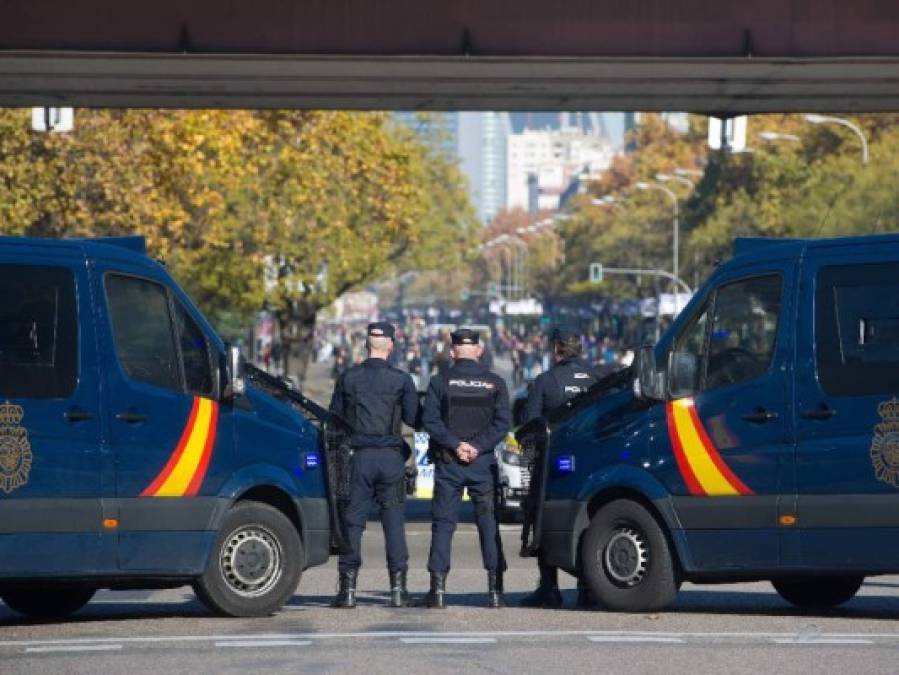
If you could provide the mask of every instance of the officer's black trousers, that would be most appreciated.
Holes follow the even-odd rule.
[[[506,570],[494,507],[498,483],[495,457],[492,453],[479,457],[470,464],[438,462],[435,468],[435,487],[432,504],[432,538],[428,566],[428,570],[433,573],[446,573],[450,570],[452,538],[458,521],[462,498],[463,488],[467,488],[475,509],[475,515],[484,566],[488,572],[497,573]]]
[[[408,571],[408,552],[404,528],[405,489],[404,480],[405,463],[402,455],[397,449],[371,448],[355,451],[353,458],[350,500],[344,512],[344,523],[352,553],[340,555],[338,567],[340,572],[356,570],[361,566],[361,541],[368,517],[374,502],[378,504],[385,537],[388,570],[392,572]]]

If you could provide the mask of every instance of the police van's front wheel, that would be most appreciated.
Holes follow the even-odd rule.
[[[211,609],[226,616],[243,617],[267,616],[280,609],[296,590],[301,576],[303,561],[302,543],[296,528],[284,514],[269,505],[256,502],[240,502],[225,515],[205,572],[194,584],[196,595]]]
[[[672,555],[665,535],[653,516],[642,505],[630,500],[622,499],[611,502],[599,509],[593,517],[584,539],[581,552],[584,576],[602,606],[613,611],[642,612],[663,609],[672,602],[677,592],[678,586]]]

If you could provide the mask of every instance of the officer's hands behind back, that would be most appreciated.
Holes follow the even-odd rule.
[[[458,446],[455,452],[460,461],[464,463],[468,463],[476,459],[479,454],[479,450],[475,447],[468,443],[463,441]]]

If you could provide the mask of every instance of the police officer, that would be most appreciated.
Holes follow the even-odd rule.
[[[408,567],[408,553],[404,531],[405,473],[404,443],[401,434],[401,422],[413,427],[418,411],[418,395],[410,375],[390,366],[388,360],[394,347],[395,328],[387,322],[370,323],[367,330],[368,359],[349,369],[338,379],[329,409],[345,419],[353,429],[350,444],[353,450],[350,499],[344,512],[344,521],[351,552],[340,556],[338,565],[339,577],[338,592],[332,603],[332,607],[353,608],[356,604],[356,585],[358,570],[361,565],[361,539],[373,501],[377,501],[385,537],[390,586],[390,607],[406,606],[408,598],[406,579]]]
[[[508,433],[511,422],[508,394],[504,380],[478,362],[483,350],[477,331],[461,328],[451,335],[454,364],[444,373],[436,375],[431,381],[424,406],[422,422],[432,441],[432,459],[435,463],[435,488],[432,505],[432,538],[428,566],[431,577],[430,591],[421,603],[428,607],[445,608],[446,579],[450,566],[452,538],[457,524],[464,487],[473,500],[483,562],[488,575],[488,606],[496,608],[504,606],[502,594],[502,575],[505,565],[494,509],[498,486],[497,469],[493,449]]]
[[[597,372],[581,358],[582,350],[579,333],[563,328],[556,328],[551,336],[554,364],[552,368],[535,379],[527,400],[524,415],[525,422],[541,417],[588,390],[599,379]],[[558,584],[558,569],[547,564],[540,554],[538,562],[540,576],[537,589],[522,600],[521,605],[527,607],[559,608],[563,604]],[[577,607],[593,606],[595,601],[587,586],[579,580]]]

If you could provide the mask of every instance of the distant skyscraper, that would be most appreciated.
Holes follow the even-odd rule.
[[[509,112],[460,112],[458,116],[458,153],[461,160],[460,168],[468,178],[471,197],[480,218],[483,222],[489,221],[506,205],[506,164],[507,140],[511,130]]]
[[[509,136],[507,148],[507,188],[506,207],[527,209],[532,212],[543,209],[559,209],[563,195],[573,179],[578,176],[596,175],[610,166],[614,152],[605,136],[585,133],[579,125],[566,125],[559,130],[525,131]]]
[[[604,137],[615,151],[622,151],[624,144],[625,122],[626,113],[614,112],[515,112],[510,114],[513,133],[519,134],[526,130],[537,131],[544,131],[548,130],[557,131],[573,128],[578,129],[585,134]]]

